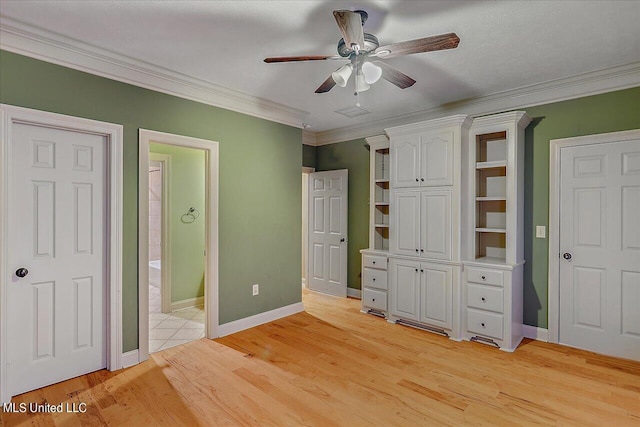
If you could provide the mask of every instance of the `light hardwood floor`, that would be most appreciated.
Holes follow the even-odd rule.
[[[239,425],[262,426],[355,426],[510,425],[640,426],[640,363],[606,357],[561,346],[527,340],[512,354],[474,343],[458,343],[430,333],[392,324],[359,312],[360,301],[326,296],[304,291],[305,312],[214,341],[200,340],[153,354],[146,363],[114,373],[101,371],[18,396],[15,402],[88,403],[88,413],[44,415],[3,414],[4,425],[41,425],[194,426]]]

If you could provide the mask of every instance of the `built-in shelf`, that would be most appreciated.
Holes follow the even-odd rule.
[[[377,228],[389,228],[389,225],[387,224],[375,224],[374,227]]]
[[[479,169],[500,168],[504,168],[508,165],[507,164],[506,160],[501,160],[497,161],[493,161],[477,162],[476,164],[476,168]]]
[[[473,261],[474,263],[485,264],[488,266],[504,266],[505,260],[505,258],[493,257],[482,257],[474,260]]]
[[[482,202],[485,201],[506,201],[506,197],[476,197],[476,201]]]
[[[389,203],[387,202],[376,202],[375,205],[378,206],[389,206]]]
[[[487,233],[506,233],[506,229],[498,228],[475,228],[476,232]]]
[[[378,183],[389,183],[389,180],[387,179],[376,179],[375,182]]]

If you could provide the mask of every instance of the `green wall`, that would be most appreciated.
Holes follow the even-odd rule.
[[[138,301],[137,265],[138,247],[137,207],[138,193],[138,129],[142,128],[218,141],[220,145],[219,194],[219,320],[221,324],[301,301],[300,275],[301,255],[301,130],[291,127],[130,85],[7,52],[0,51],[0,102],[25,107],[120,124],[124,126],[123,311],[123,351],[137,349]],[[251,286],[254,282],[261,284],[259,296],[251,297]]]
[[[170,199],[169,214],[171,253],[171,301],[174,302],[204,296],[204,261],[205,239],[205,151],[196,149],[153,143],[150,146],[150,152],[170,155]],[[182,222],[182,217],[191,207],[196,208],[200,214],[197,219],[190,223]]]
[[[369,148],[364,139],[355,140],[316,147],[316,171],[322,171],[344,169],[348,169],[348,256],[348,273],[347,282],[349,288],[361,289],[361,257],[360,250],[368,247],[369,197]]]
[[[316,152],[317,150],[315,146],[303,145],[302,148],[302,166],[316,168]]]
[[[526,130],[525,144],[525,243],[524,300],[524,323],[544,328],[548,328],[548,239],[535,239],[535,225],[545,225],[548,231],[549,205],[549,141],[555,139],[618,131],[640,128],[640,87],[525,109],[533,120]]]
[[[524,109],[533,119],[525,133],[525,227],[524,320],[525,324],[547,328],[548,312],[548,239],[534,239],[535,224],[548,226],[549,168],[549,141],[554,139],[640,128],[640,87]],[[316,155],[318,170],[349,168],[349,287],[360,287],[358,277],[361,261],[358,251],[368,246],[368,152],[364,147],[364,139],[335,144],[318,146]]]

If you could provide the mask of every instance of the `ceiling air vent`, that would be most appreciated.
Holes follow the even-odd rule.
[[[368,114],[371,112],[369,111],[356,106],[352,106],[350,107],[349,107],[334,111],[337,113],[345,116],[351,118],[363,115]]]

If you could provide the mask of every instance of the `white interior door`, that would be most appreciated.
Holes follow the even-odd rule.
[[[104,136],[15,123],[12,129],[9,231],[9,266],[13,272],[7,287],[7,326],[8,388],[11,396],[106,367],[106,309],[105,282],[106,268],[105,233],[106,141]]]
[[[640,360],[640,140],[561,148],[560,159],[560,316],[559,343],[625,358]]]
[[[339,296],[346,297],[347,293],[347,235],[348,170],[337,170],[333,171],[309,173],[309,189],[308,193],[309,201],[309,288],[313,290]]]

